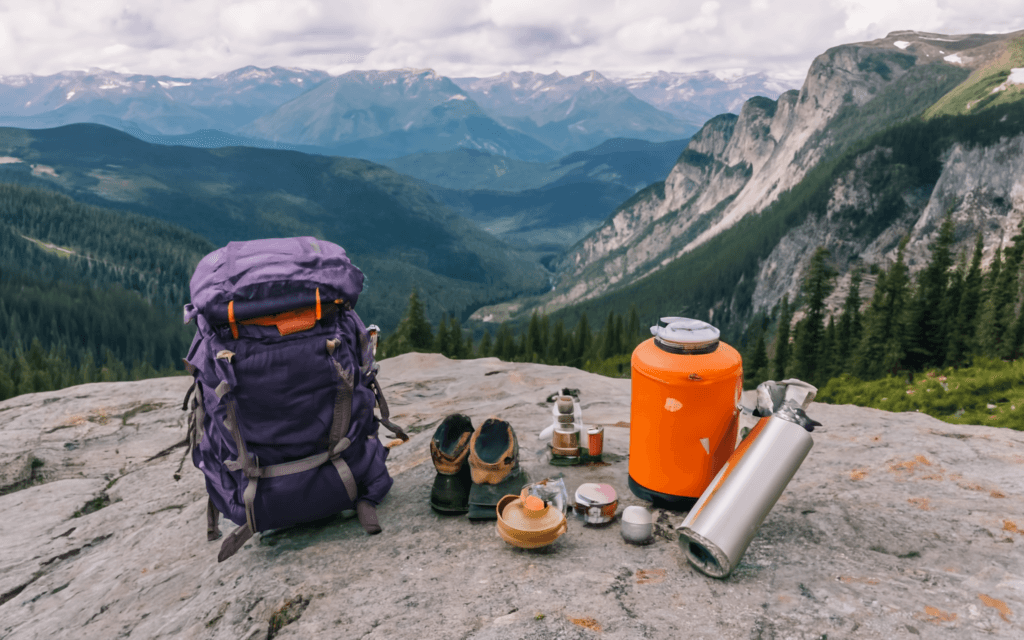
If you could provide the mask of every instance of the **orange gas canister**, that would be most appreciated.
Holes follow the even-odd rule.
[[[720,330],[707,323],[689,318],[670,317],[660,319],[665,324],[650,328],[654,337],[640,344],[631,355],[631,407],[628,484],[634,495],[670,508],[688,509],[695,503],[735,449],[742,388],[742,359],[734,348],[719,340]]]

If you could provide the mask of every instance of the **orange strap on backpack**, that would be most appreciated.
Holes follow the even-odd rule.
[[[276,314],[240,321],[240,324],[264,326],[275,326],[282,336],[288,335],[312,328],[318,320],[322,319],[322,309],[319,288],[316,288],[316,305],[304,307]],[[228,304],[228,317],[233,337],[238,338],[237,324],[234,314],[234,300]]]

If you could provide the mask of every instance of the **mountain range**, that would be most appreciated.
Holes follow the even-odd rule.
[[[834,309],[855,266],[884,268],[894,261],[901,237],[909,237],[904,256],[912,274],[925,266],[941,220],[948,214],[955,223],[954,253],[967,254],[981,232],[986,265],[1017,233],[1024,210],[1024,33],[950,35],[901,31],[873,41],[836,46],[816,57],[800,90],[747,98],[736,113],[718,113],[685,142],[608,141],[556,161],[526,162],[512,148],[527,138],[537,145],[577,144],[567,131],[586,120],[569,121],[590,100],[618,106],[633,104],[615,83],[595,73],[572,79],[511,73],[490,83],[446,79],[429,71],[361,72],[326,79],[288,102],[300,113],[335,115],[315,122],[280,120],[303,145],[325,140],[336,147],[375,138],[380,149],[419,144],[428,151],[387,161],[414,178],[363,160],[331,158],[278,149],[160,147],[91,124],[41,131],[6,129],[0,137],[0,172],[7,179],[63,191],[87,203],[130,209],[183,225],[218,244],[247,235],[317,235],[338,241],[368,266],[367,304],[389,323],[398,319],[412,284],[421,287],[432,321],[443,311],[464,319],[477,331],[503,320],[521,323],[537,310],[571,322],[585,312],[596,320],[636,304],[644,321],[666,315],[686,315],[712,321],[732,340],[756,313],[770,313],[784,296],[798,302],[811,253],[824,246],[839,283],[830,303]],[[264,140],[276,116],[272,111],[232,135]],[[639,158],[663,163],[647,172],[628,168]],[[444,151],[437,142],[446,132],[462,141]],[[870,299],[873,278],[864,278],[862,300]],[[467,128],[474,118],[490,120],[479,130]],[[488,109],[488,99],[506,104],[500,113]],[[376,110],[385,95],[399,104]],[[365,81],[365,92],[339,89]],[[532,136],[548,126],[548,143]],[[496,146],[488,152],[482,130]]]
[[[0,128],[0,181],[61,192],[82,203],[139,213],[184,227],[220,247],[231,240],[309,235],[340,243],[367,277],[359,305],[367,320],[388,328],[396,326],[414,285],[433,317],[445,311],[458,316],[482,304],[550,287],[548,273],[533,257],[511,248],[443,205],[420,182],[368,161],[244,147],[205,149],[152,145],[100,124],[77,124],[42,130]],[[11,214],[0,209],[5,222]]]
[[[956,226],[955,252],[968,254],[978,231],[983,235],[985,265],[1016,233],[1024,214],[1024,33],[948,35],[901,31],[875,41],[837,46],[814,59],[801,90],[784,92],[776,101],[759,96],[746,101],[739,113],[712,117],[691,140],[664,181],[649,186],[621,205],[607,220],[575,245],[555,265],[555,288],[540,297],[479,309],[473,319],[522,320],[536,310],[575,318],[585,311],[598,318],[636,303],[645,317],[689,314],[737,331],[755,312],[770,312],[784,295],[796,299],[812,252],[820,245],[830,250],[830,265],[839,275],[837,294],[849,283],[849,272],[856,264],[883,266],[893,263],[901,236],[910,237],[905,256],[912,273],[924,267],[942,217],[951,214]],[[870,299],[871,282],[865,281],[862,300]]]
[[[660,72],[650,77],[610,79],[595,71],[566,77],[560,74],[508,73],[490,78],[446,78],[431,70],[353,71],[337,76],[313,70],[246,67],[211,78],[188,78],[119,73],[97,69],[63,72],[48,76],[21,75],[0,77],[0,126],[35,129],[84,122],[106,124],[153,143],[208,147],[236,144],[364,158],[379,161],[420,153],[475,149],[519,160],[549,162],[574,151],[586,150],[616,136],[661,142],[689,137],[704,122],[695,114],[738,109],[740,96],[776,95],[783,84],[757,75],[725,82],[708,73],[686,74]],[[504,105],[501,95],[516,97]],[[685,107],[690,95],[693,107]]]

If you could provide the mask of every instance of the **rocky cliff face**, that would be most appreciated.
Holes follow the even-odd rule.
[[[857,227],[880,215],[878,200],[865,179],[871,165],[884,164],[892,153],[892,149],[873,149],[857,158],[856,169],[847,172],[833,188],[826,216],[809,219],[787,233],[760,268],[753,297],[754,307],[759,309],[772,308],[785,293],[792,299],[796,296],[806,271],[809,257],[818,245],[830,249],[832,262],[843,275],[829,304],[833,313],[840,307],[849,283],[849,271],[856,262],[886,266],[895,262],[900,239],[905,235],[909,237],[904,259],[912,275],[924,268],[931,257],[931,249],[945,214],[950,214],[955,226],[955,240],[951,252],[969,261],[977,233],[981,231],[984,248],[982,266],[989,266],[997,248],[1010,244],[1024,220],[1024,136],[1017,136],[990,146],[969,148],[957,143],[949,150],[941,175],[930,193],[917,189],[901,193],[905,206],[900,216],[877,224],[878,231],[866,236]],[[866,304],[874,288],[873,278],[862,283],[862,299]],[[853,221],[844,212],[857,212]]]
[[[548,312],[608,293],[657,271],[752,214],[760,213],[803,180],[814,166],[835,157],[866,136],[918,115],[967,79],[972,71],[982,73],[1007,56],[1007,44],[1024,33],[995,36],[941,36],[899,31],[877,41],[836,47],[815,58],[802,89],[782,94],[777,101],[757,97],[747,101],[738,116],[724,115],[710,120],[692,140],[665,181],[642,192],[614,212],[604,224],[575,246],[560,263],[556,287],[537,302],[536,307]],[[900,236],[911,231],[908,259],[912,270],[922,267],[942,215],[952,206],[960,243],[970,243],[976,229],[983,229],[989,260],[999,242],[1010,238],[1023,215],[1020,163],[1024,160],[1019,140],[1006,140],[983,149],[951,148],[938,184],[913,187],[900,194],[906,204],[899,220],[878,220],[871,225],[845,220],[853,210],[858,218],[875,216],[871,181],[855,168],[833,184],[827,216],[810,220],[787,234],[760,268],[754,299],[755,310],[776,304],[784,292],[795,294],[811,251],[822,244],[831,249],[838,264],[884,262],[893,256]],[[861,170],[884,165],[891,149],[867,150],[856,164]]]

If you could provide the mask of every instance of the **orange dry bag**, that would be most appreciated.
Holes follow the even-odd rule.
[[[628,483],[632,492],[639,497],[671,508],[690,509],[735,449],[742,387],[742,359],[736,350],[719,339],[720,331],[706,322],[686,318],[670,317],[660,319],[665,325],[650,328],[654,337],[640,344],[631,355],[632,383]]]

